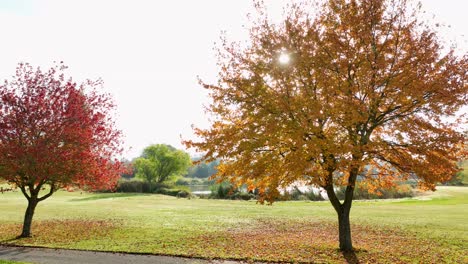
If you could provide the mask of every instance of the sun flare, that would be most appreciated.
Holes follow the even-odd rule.
[[[290,61],[290,56],[287,54],[283,53],[279,56],[279,60],[280,64],[288,64]]]

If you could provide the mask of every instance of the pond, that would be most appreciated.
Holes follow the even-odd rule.
[[[285,191],[290,192],[293,190],[294,186],[295,186],[302,192],[308,192],[312,191],[316,194],[320,194],[326,199],[328,199],[328,197],[323,189],[318,188],[310,186],[299,185],[292,185],[287,188],[283,189],[280,190],[280,193],[284,193]],[[193,195],[204,195],[211,194],[211,189],[210,189],[212,185],[188,185]],[[242,191],[246,191],[245,187]]]
[[[187,187],[189,187],[192,193],[192,194],[196,195],[205,194],[210,194],[211,192],[211,188],[210,190],[211,185],[190,185]]]

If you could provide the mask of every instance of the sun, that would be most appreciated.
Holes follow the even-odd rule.
[[[279,60],[278,58],[280,64],[288,64],[290,61],[290,56],[288,54],[284,53],[283,53],[279,56]]]

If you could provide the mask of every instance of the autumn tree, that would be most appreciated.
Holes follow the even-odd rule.
[[[0,177],[21,190],[28,202],[21,237],[31,237],[31,225],[35,209],[38,203],[46,199],[61,188],[75,186],[91,189],[108,189],[114,187],[121,171],[120,162],[113,159],[121,150],[120,131],[116,130],[111,112],[115,107],[109,95],[100,93],[98,88],[102,85],[101,81],[87,81],[80,85],[64,77],[66,67],[60,63],[45,72],[28,64],[20,63],[13,78],[0,86]],[[45,192],[41,197],[40,192]]]
[[[189,155],[185,152],[177,149],[169,145],[161,144],[154,144],[156,145],[151,145],[145,148],[140,158],[136,159],[134,163],[134,167],[136,170],[136,177],[144,179],[149,183],[161,183],[173,176],[179,176],[187,172],[187,170],[191,163]]]
[[[366,181],[371,188],[392,186],[395,182],[417,176],[420,187],[434,189],[437,182],[446,181],[457,171],[456,162],[461,155],[463,136],[460,132],[460,120],[444,118],[454,116],[467,100],[468,55],[457,56],[454,48],[443,47],[433,27],[418,20],[419,7],[404,0],[330,0],[316,3],[291,4],[285,11],[284,21],[276,24],[270,21],[262,4],[256,4],[259,11],[258,20],[253,20],[248,44],[224,40],[219,50],[219,81],[215,84],[201,83],[210,93],[212,102],[207,108],[214,118],[210,128],[194,130],[201,140],[187,141],[187,145],[206,153],[205,160],[222,159],[217,178],[259,189],[262,201],[273,202],[280,189],[299,181],[323,188],[337,213],[339,225],[339,248],[344,251],[352,251],[351,233],[349,217],[353,198],[353,192],[358,180]],[[338,186],[345,186],[345,198],[340,202],[334,191]]]

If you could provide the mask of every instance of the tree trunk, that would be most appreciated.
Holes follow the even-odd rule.
[[[28,199],[28,206],[26,210],[24,218],[23,229],[21,235],[18,237],[20,238],[31,237],[31,226],[34,213],[36,207],[38,203],[37,197],[30,197],[32,198]]]
[[[349,218],[350,212],[350,208],[343,208],[346,206],[344,205],[343,204],[341,212],[338,213],[339,231],[339,246],[341,251],[349,252],[353,251],[351,236],[350,220]]]
[[[351,209],[354,187],[348,186],[345,193],[345,199],[343,203],[339,201],[334,190],[333,185],[329,185],[324,187],[327,192],[328,197],[330,201],[338,215],[339,231],[339,247],[341,251],[346,252],[352,252],[353,250],[352,244],[350,222],[350,217],[349,219]],[[352,183],[354,184],[354,180]]]

